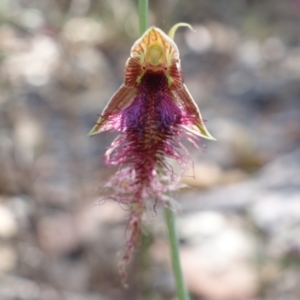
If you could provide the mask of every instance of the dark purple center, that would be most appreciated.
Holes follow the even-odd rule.
[[[170,140],[173,136],[178,134],[178,125],[180,125],[182,116],[181,111],[176,105],[172,98],[172,94],[168,86],[168,82],[164,73],[160,72],[147,72],[141,80],[136,97],[130,106],[125,109],[122,113],[122,117],[121,124],[124,135],[124,144],[121,151],[120,149],[118,154],[123,163],[133,164],[136,172],[136,182],[143,182],[147,186],[146,182],[151,182],[152,172],[158,165],[163,166],[163,156],[169,156],[173,157],[173,151],[170,147]]]
[[[137,133],[141,138],[147,135],[156,134],[159,132],[165,132],[166,135],[171,128],[171,127],[180,123],[181,116],[181,112],[172,99],[171,93],[168,84],[168,80],[163,72],[146,72],[142,78],[137,95],[132,104],[122,112],[122,125],[126,132]]]

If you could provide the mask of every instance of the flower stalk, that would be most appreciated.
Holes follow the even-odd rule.
[[[178,297],[179,300],[190,300],[189,296],[184,280],[181,267],[180,256],[179,251],[178,238],[176,228],[176,217],[174,211],[168,208],[164,208],[164,212],[165,222],[168,234],[169,246],[170,248],[172,265]]]
[[[140,35],[141,35],[147,30],[148,26],[148,0],[139,0],[138,4],[139,10],[139,25]]]

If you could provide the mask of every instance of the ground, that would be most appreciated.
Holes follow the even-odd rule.
[[[0,8],[0,278],[0,298],[4,300],[155,299],[173,299],[175,294],[162,216],[159,210],[145,221],[145,235],[128,270],[129,290],[122,289],[117,272],[117,264],[125,239],[127,212],[117,204],[109,201],[99,204],[101,184],[116,170],[104,167],[102,157],[115,135],[108,133],[86,137],[109,99],[122,82],[124,66],[131,46],[138,37],[138,19],[135,1],[33,1],[2,1]],[[176,196],[181,207],[178,211],[178,227],[180,238],[183,269],[193,299],[258,300],[300,299],[300,259],[300,183],[298,174],[300,170],[300,43],[299,34],[300,2],[275,0],[255,1],[158,1],[151,1],[150,23],[166,31],[176,22],[190,22],[197,32],[180,29],[175,39],[180,51],[185,82],[198,105],[208,128],[217,141],[202,141],[201,151],[189,147],[195,168],[184,173],[182,181],[189,185]]]

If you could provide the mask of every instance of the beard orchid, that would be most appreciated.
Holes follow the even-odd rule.
[[[119,136],[114,140],[105,154],[105,163],[109,166],[119,166],[120,168],[105,185],[103,191],[103,196],[129,206],[129,218],[126,244],[119,270],[123,280],[126,276],[125,267],[130,259],[141,231],[142,217],[149,210],[155,210],[156,205],[160,204],[170,207],[174,201],[171,194],[179,185],[179,175],[175,174],[168,161],[172,159],[176,160],[184,167],[188,161],[188,152],[181,142],[182,139],[186,139],[195,145],[198,138],[214,139],[206,129],[199,110],[184,82],[180,64],[179,51],[173,40],[174,35],[178,27],[183,26],[192,27],[184,23],[179,23],[172,28],[168,35],[158,28],[154,27],[149,28],[133,45],[125,67],[124,82],[108,103],[89,135],[94,135],[105,131],[118,132]]]

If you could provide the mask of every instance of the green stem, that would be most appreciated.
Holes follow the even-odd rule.
[[[139,0],[138,4],[139,6],[139,21],[140,35],[141,35],[147,30],[148,26],[148,0]]]
[[[171,256],[173,272],[174,274],[176,287],[179,300],[190,300],[189,295],[186,288],[182,272],[181,267],[179,251],[179,247],[177,233],[176,229],[175,214],[172,210],[168,208],[164,208],[164,212],[166,227],[167,227],[169,243],[170,247]]]
[[[165,221],[168,233],[168,237],[170,248],[172,263],[173,271],[179,300],[188,300],[190,299],[185,285],[181,268],[179,253],[178,237],[177,236],[175,220],[175,213],[170,209],[166,208],[164,209]],[[139,6],[139,21],[140,33],[141,35],[147,30],[148,26],[148,0],[139,0],[138,4]]]

